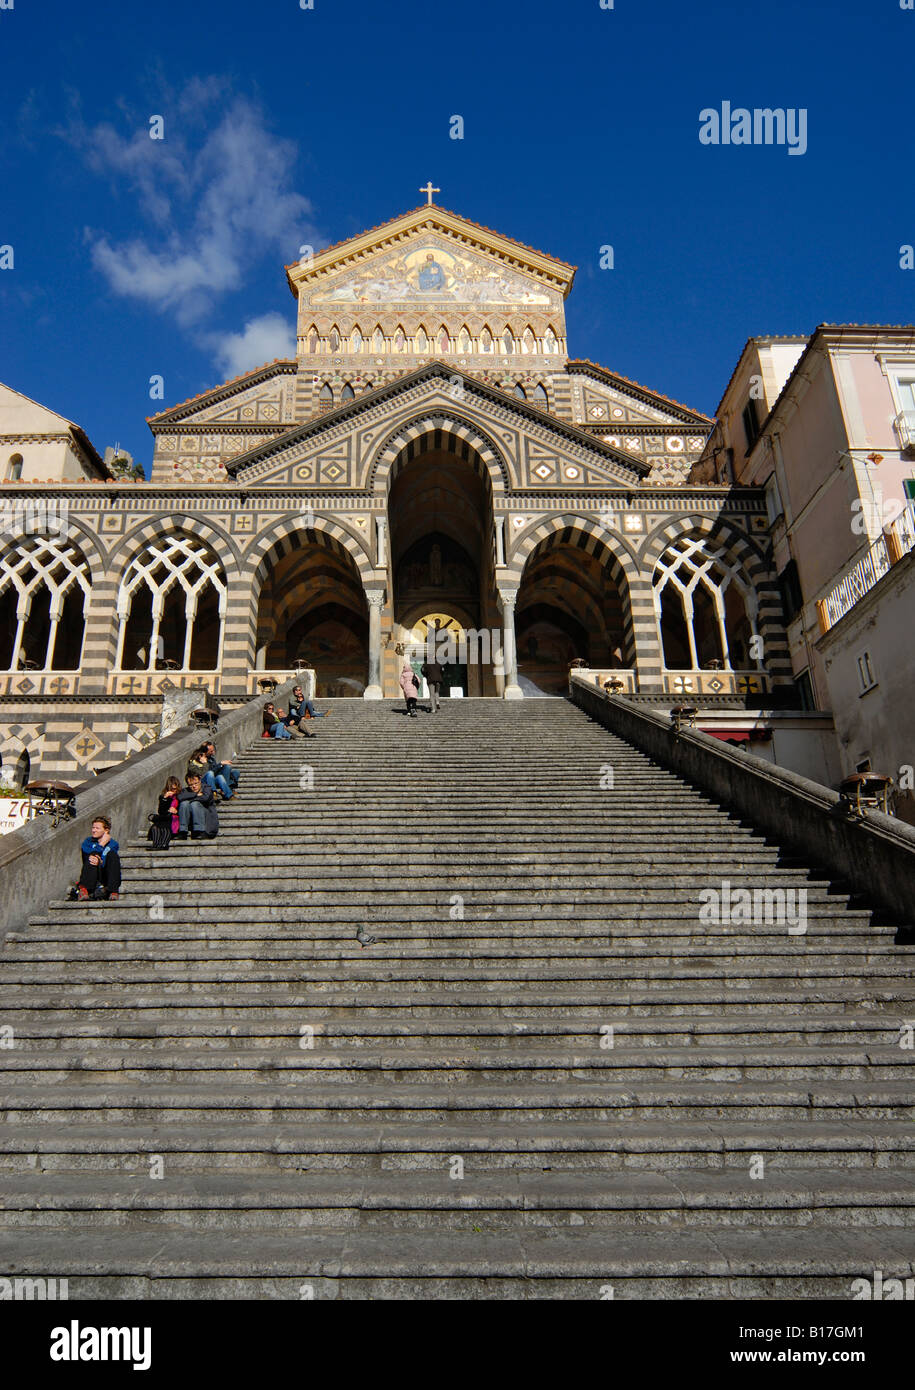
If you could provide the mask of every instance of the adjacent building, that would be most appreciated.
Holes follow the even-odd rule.
[[[771,561],[778,578],[794,679],[802,704],[834,714],[841,776],[863,770],[894,776],[897,813],[915,822],[911,767],[915,757],[907,720],[915,666],[909,635],[915,627],[915,585],[913,579],[915,532],[915,327],[822,325],[808,338],[753,338],[746,344],[720,404],[707,446],[690,476],[697,484],[715,483],[730,490],[763,488],[766,498]]]

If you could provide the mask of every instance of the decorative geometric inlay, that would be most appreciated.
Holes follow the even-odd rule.
[[[253,530],[253,517],[249,514],[240,514],[233,517],[233,531],[236,533],[246,533],[250,534]]]
[[[624,410],[620,407],[614,407],[612,411],[613,418],[623,418],[624,414]]]
[[[34,684],[27,676],[17,683],[17,690],[22,693],[29,693],[36,688]]]
[[[640,532],[643,528],[643,519],[640,513],[627,512],[624,516],[624,530],[632,532]]]
[[[120,533],[123,529],[123,516],[118,514],[107,514],[102,516],[101,521],[101,530],[103,533],[110,534]]]
[[[715,678],[707,682],[709,690],[717,694],[723,687],[723,683],[719,678]]]
[[[670,436],[667,440],[667,447],[669,451],[674,453],[681,452],[684,447],[684,442],[682,438],[677,436]]]
[[[312,481],[314,474],[314,469],[309,465],[302,464],[296,467],[293,471],[294,478],[299,481]]]
[[[589,414],[593,419],[597,420],[606,419],[606,409],[604,406],[595,404],[589,407]]]
[[[565,477],[571,480],[579,479],[580,475],[580,471],[577,467],[571,466],[567,466],[564,470]]]
[[[673,683],[675,690],[679,693],[681,693],[692,690],[692,681],[688,678],[680,676],[675,679]]]
[[[324,472],[325,478],[332,482],[337,480],[343,474],[343,470],[339,468],[336,464],[331,464],[325,467]]]
[[[92,730],[85,726],[63,746],[80,765],[84,765],[104,751],[104,744],[95,734]]]
[[[534,469],[535,474],[545,480],[551,478],[553,475],[553,469],[545,464],[541,464]]]
[[[173,682],[167,676],[159,682],[157,687],[159,691],[172,691],[181,688]]]
[[[527,519],[523,516],[514,516],[512,519],[513,526],[518,529],[522,528],[526,523]]]

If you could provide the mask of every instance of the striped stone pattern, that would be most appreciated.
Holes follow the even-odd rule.
[[[370,487],[376,494],[390,489],[399,473],[411,460],[430,450],[451,452],[469,464],[492,492],[503,493],[509,473],[506,464],[490,442],[466,422],[443,415],[432,415],[400,429],[388,440],[380,451],[373,470]]]
[[[738,560],[749,588],[756,592],[758,604],[757,627],[764,644],[764,665],[769,678],[776,683],[792,683],[793,672],[785,629],[781,599],[774,576],[757,548],[746,536],[720,518],[684,517],[666,523],[655,535],[642,553],[642,573],[649,575],[649,585],[655,566],[666,547],[681,536],[706,536],[715,548],[722,546],[729,558]]]

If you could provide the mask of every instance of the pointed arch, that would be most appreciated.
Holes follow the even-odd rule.
[[[419,354],[427,354],[430,350],[430,341],[424,326],[420,325],[417,329],[415,339],[416,352]]]
[[[506,325],[501,336],[501,341],[503,352],[509,355],[515,353],[515,340],[510,326]]]
[[[378,495],[386,495],[401,468],[425,449],[430,436],[436,440],[435,447],[444,449],[468,460],[479,474],[487,479],[492,493],[502,495],[511,487],[511,480],[507,462],[493,440],[474,424],[451,411],[422,416],[403,424],[380,445],[369,468],[368,489]]]
[[[492,332],[488,325],[484,325],[480,335],[479,344],[480,342],[480,352],[490,354],[494,351],[494,340]]]
[[[217,670],[221,668],[227,593],[225,572],[220,558],[202,537],[173,530],[149,541],[128,565],[121,578],[115,607],[119,625],[114,667],[118,670],[160,669],[160,661],[174,661],[180,670]]]
[[[443,323],[440,327],[437,333],[436,344],[438,352],[443,353],[449,353],[451,350],[451,342],[449,333],[447,328]]]
[[[376,353],[383,353],[386,349],[386,345],[384,332],[380,324],[376,324],[372,337],[372,351]]]
[[[341,403],[355,399],[355,392],[352,386],[348,381],[343,386],[341,392]]]
[[[363,352],[364,339],[359,324],[353,326],[350,335],[349,349],[351,353],[356,354]]]
[[[408,340],[403,325],[398,324],[394,332],[393,339],[393,351],[400,353],[406,352],[408,348]]]
[[[91,590],[91,573],[88,559],[70,539],[33,534],[24,538],[0,557],[0,669],[17,670],[28,664],[42,670],[76,670],[80,669]]]
[[[691,515],[663,523],[647,537],[641,553],[642,572],[652,576],[655,613],[658,624],[661,620],[660,604],[666,584],[658,585],[659,571],[676,573],[671,548],[688,551],[700,569],[707,559],[711,563],[704,589],[715,582],[714,564],[718,561],[717,575],[723,578],[728,573],[738,580],[741,594],[746,594],[747,620],[763,641],[763,666],[770,678],[777,683],[791,683],[793,674],[780,595],[775,578],[758,548],[748,535],[725,519]],[[720,586],[721,602],[726,605],[729,582]],[[680,577],[685,584],[693,570],[687,565]],[[733,608],[729,619],[739,625],[740,618]],[[719,611],[718,602],[711,596],[716,622]],[[668,603],[668,615],[677,611]],[[671,594],[679,592],[674,584]]]
[[[311,354],[316,354],[320,351],[321,343],[321,338],[316,324],[313,323],[308,329],[306,335],[307,350]]]
[[[467,354],[471,353],[473,349],[473,341],[468,327],[465,323],[459,331],[458,342],[458,352]]]
[[[532,327],[528,324],[525,328],[521,340],[521,351],[525,354],[532,354],[536,352],[536,339]]]

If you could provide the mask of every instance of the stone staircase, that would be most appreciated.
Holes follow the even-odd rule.
[[[315,741],[259,742],[241,753],[242,795],[223,809],[218,840],[174,845],[168,855],[125,847],[125,896],[112,904],[53,903],[0,951],[0,1024],[13,1027],[15,1046],[0,1048],[0,1273],[68,1277],[71,1298],[848,1297],[854,1277],[915,1273],[915,1106],[905,1021],[915,1021],[914,948],[861,904],[561,699],[445,701],[441,713],[408,720],[397,702],[335,701]],[[717,925],[699,920],[702,890],[806,888],[807,934],[790,935],[784,923]],[[355,938],[361,926],[378,938],[364,950]]]

